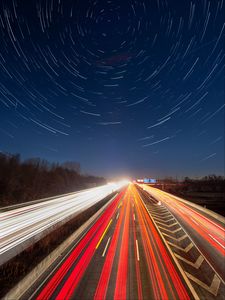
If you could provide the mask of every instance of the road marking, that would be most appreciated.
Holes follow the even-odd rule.
[[[138,262],[140,259],[139,252],[138,241],[136,239],[136,246],[137,258]]]
[[[212,269],[221,281],[224,285],[225,284],[223,279],[222,278],[216,271],[209,261],[207,259],[202,253],[198,247],[193,241],[191,237],[187,234],[186,230],[177,222],[177,223],[183,230],[188,236],[188,237],[193,244],[194,246],[198,251],[204,258],[207,263]],[[155,218],[151,217],[153,219],[154,223],[156,223],[156,226],[162,229],[166,230],[165,228],[158,226],[158,222],[159,223],[161,222],[154,221],[154,219]],[[164,226],[165,226],[169,227],[170,225],[169,226],[164,224]],[[175,245],[171,243],[174,247],[176,247]],[[168,242],[169,243],[166,239],[165,242]],[[183,251],[185,250],[179,249]],[[170,249],[170,247],[167,248]],[[161,234],[161,231],[160,232]]]
[[[139,196],[141,200],[149,214],[149,216],[153,222],[158,232],[165,244],[168,250],[173,258],[175,263],[183,277],[191,292],[195,300],[200,300],[200,299],[193,287],[189,279],[185,273],[178,260],[175,256],[171,248],[168,244],[166,240],[162,234],[156,223],[147,208],[147,207],[139,193]]]
[[[215,238],[210,234],[208,235],[216,242],[224,249],[225,249],[225,247]]]
[[[164,212],[158,211],[156,212],[151,210],[151,214],[152,214],[159,217],[167,217],[172,216],[173,218],[173,216],[170,212],[166,211]]]
[[[69,256],[74,249],[79,243],[82,239],[87,233],[90,228],[90,224],[95,220],[96,221],[99,217],[105,210],[112,201],[117,197],[118,193],[95,214],[76,231],[71,235],[57,248],[51,253],[42,261],[38,264],[36,268],[41,267],[39,266],[45,262],[45,269],[40,271],[41,273],[36,270],[35,273],[35,279],[31,284],[30,280],[30,276],[32,277],[33,273],[28,273],[24,278],[19,284],[27,284],[26,280],[27,276],[29,280],[29,287],[31,287],[47,270],[51,265],[57,261],[58,255],[54,258],[55,254],[61,249],[62,252],[67,251],[63,257],[60,257],[60,260],[53,269],[44,279],[38,286],[32,294],[28,299],[29,300],[33,299],[34,297],[44,285],[59,267]],[[21,292],[21,287],[19,293],[11,290],[7,296],[11,294],[11,293],[17,297],[9,297],[9,299],[19,299],[23,297],[28,288],[27,288]],[[76,241],[75,245],[68,250],[68,246],[72,241]],[[15,289],[17,290],[18,286],[16,285]],[[50,256],[52,260],[50,261]]]
[[[175,233],[181,230],[183,229],[181,227],[174,230],[170,230],[161,226],[158,226],[159,228],[166,231],[171,233]]]
[[[119,211],[116,218],[117,220],[119,216]]]
[[[109,237],[106,245],[104,250],[102,254],[102,257],[104,257],[109,244],[111,237]]]
[[[190,244],[185,248],[183,248],[179,246],[168,241],[167,242],[168,244],[186,253],[190,251],[191,250],[193,246],[192,242],[190,242]]]
[[[167,223],[173,220],[175,220],[174,217],[170,218],[171,219],[163,220],[163,219],[158,217],[154,217],[154,219],[159,220],[163,223]]]
[[[169,213],[164,213],[162,214],[150,212],[152,216],[153,214],[153,217],[158,217],[164,219],[169,217],[170,216],[172,215]]]
[[[107,231],[112,222],[112,219],[111,219],[103,233],[97,245],[96,246],[96,250],[98,248]]]
[[[122,201],[121,201],[118,206],[119,209],[121,205],[122,207]]]
[[[192,262],[179,255],[175,253],[173,254],[179,259],[190,265],[196,269],[199,269],[204,260],[203,256],[201,255],[199,256],[195,263]]]
[[[195,299],[200,299],[195,290],[191,282],[192,281],[194,282],[212,294],[216,296],[218,296],[219,291],[220,289],[220,285],[225,283],[224,282],[220,275],[218,274],[214,268],[207,259],[201,252],[199,248],[195,244],[190,236],[188,236],[193,245],[190,244],[184,249],[175,245],[174,244],[167,241],[161,233],[161,231],[157,228],[169,251],[174,258],[174,260],[182,274],[185,274],[184,278],[186,282],[191,290]],[[185,265],[178,261],[179,259],[184,261],[189,264],[189,265],[193,264],[192,267],[198,268],[198,264],[200,269],[202,263],[205,261],[211,268],[215,273],[212,280],[211,285],[208,285],[197,278],[194,275],[190,274],[184,270],[183,271],[184,266]],[[199,255],[197,259],[194,264],[192,261],[185,261],[187,259],[183,257],[178,255],[178,254],[173,252],[172,246],[181,250],[187,253],[188,251],[192,249],[193,246],[197,249],[200,255]],[[156,225],[157,221],[154,221],[154,217],[150,216],[154,224],[158,227],[158,225]],[[188,235],[184,228],[179,224],[178,225],[183,229],[184,233]],[[215,241],[219,243],[218,239]],[[147,210],[151,213],[149,209]],[[213,239],[213,236],[210,237]],[[195,221],[192,219],[191,217],[192,221]],[[146,207],[145,203],[144,204]]]
[[[192,218],[190,218],[195,224],[199,226],[199,224]]]
[[[135,222],[135,214],[133,214],[133,218]]]
[[[164,212],[164,214],[168,212],[168,210],[164,208],[158,208],[154,209],[155,208],[151,209],[152,212],[157,213],[163,214]]]
[[[173,224],[168,225],[159,221],[156,221],[154,217],[154,221],[158,224],[160,224],[167,227],[168,228],[172,227],[176,225],[180,225],[176,222],[172,223]]]
[[[178,238],[176,238],[170,235],[163,232],[162,233],[163,235],[177,241],[181,241],[187,238],[189,237],[185,234],[182,236]]]
[[[210,286],[209,286],[204,283],[192,275],[187,272],[185,272],[188,278],[189,278],[196,283],[209,292],[215,296],[217,296],[217,295],[221,281],[217,275],[215,273],[211,284]]]

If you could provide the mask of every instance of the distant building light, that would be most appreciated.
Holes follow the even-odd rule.
[[[136,182],[141,183],[150,184],[154,184],[158,181],[155,179],[143,178],[145,179],[136,179]]]
[[[137,179],[138,184],[139,183],[143,183],[144,181],[144,179]]]

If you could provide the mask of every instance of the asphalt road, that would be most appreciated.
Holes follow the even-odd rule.
[[[177,262],[200,299],[225,299],[225,290],[224,286],[225,272],[225,239],[224,218],[201,208],[196,207],[180,198],[159,190],[152,187],[142,185],[143,190],[139,191],[151,218],[165,243]]]
[[[206,257],[215,269],[220,276],[225,280],[225,274],[224,270],[225,264],[224,258],[225,252],[225,229],[224,227],[225,221],[224,217],[224,223],[215,219],[211,215],[207,215],[207,209],[205,214],[188,205],[178,200],[181,199],[170,194],[154,188],[144,186],[145,190],[156,199],[162,202],[167,209],[173,213],[173,214],[179,221],[185,230],[191,237],[195,243]],[[222,217],[219,219],[222,220]]]
[[[120,193],[109,205],[80,241],[74,245],[73,249],[62,259],[61,263],[46,272],[42,278],[35,283],[24,295],[24,299],[36,299],[40,300],[55,299],[146,299],[194,299],[192,288],[188,283],[174,261],[174,259],[161,237],[145,206],[144,202],[141,198],[135,186],[130,184],[127,189]]]
[[[85,210],[106,197],[123,186],[125,182],[119,182],[116,184],[113,183],[98,187],[75,193],[72,193],[55,198],[45,199],[42,201],[34,201],[25,205],[27,206],[21,205],[15,206],[11,209],[7,208],[6,210],[1,209],[0,214],[0,265],[6,262],[10,259],[15,256],[48,233],[57,226],[62,224],[80,212]]]
[[[203,229],[199,225],[197,229],[186,220],[184,211],[192,209],[190,217],[197,222],[195,218],[207,218],[197,211],[194,213],[191,206],[183,207],[184,203],[177,203],[166,198],[164,203],[162,193],[154,190],[144,191],[132,184],[130,184],[109,203],[101,214],[85,231],[81,238],[68,246],[68,250],[31,286],[24,293],[21,299],[33,299],[42,300],[55,299],[59,300],[70,299],[80,299],[84,300],[93,299],[114,299],[118,300],[129,299],[163,299],[205,299],[209,300],[224,299],[225,291],[223,277],[223,266],[217,270],[216,268],[219,250],[217,243],[212,239],[216,244],[212,244],[203,236],[200,243],[196,237]],[[222,225],[209,218],[209,224],[202,222],[202,227],[210,226],[210,234],[218,239]],[[211,247],[211,262],[203,250]]]

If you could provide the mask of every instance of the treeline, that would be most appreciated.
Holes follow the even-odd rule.
[[[211,175],[207,175],[209,176],[205,176],[199,179],[192,179],[186,176],[183,182],[185,191],[204,192],[221,193],[225,192],[225,179],[223,176]]]
[[[192,202],[200,205],[224,216],[225,216],[225,209],[224,205],[225,197],[225,177],[221,176],[213,175],[209,175],[201,178],[197,179],[186,177],[181,181],[179,181],[173,178],[167,178],[161,181],[156,187],[170,193],[181,197]]]
[[[106,183],[104,178],[87,175],[82,175],[80,172],[80,167],[79,163],[73,162],[67,162],[63,164],[54,163],[50,163],[39,158],[30,159],[25,161],[22,161],[19,155],[12,155],[0,154],[0,207],[29,201],[42,198],[49,197],[95,186],[101,185]]]
[[[185,192],[194,192],[215,193],[224,193],[225,191],[225,177],[221,176],[218,176],[213,174],[213,175],[204,176],[204,177],[197,179],[186,177],[181,181],[179,181],[171,177],[160,180],[160,184],[163,184],[168,189]]]

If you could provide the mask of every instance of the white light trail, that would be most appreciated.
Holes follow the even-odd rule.
[[[101,200],[108,196],[115,191],[126,185],[128,181],[124,180],[119,182],[109,183],[103,186],[97,187],[72,194],[62,195],[64,196],[44,200],[37,203],[11,209],[0,213],[0,258],[1,264],[23,250],[29,245],[35,242],[51,230],[52,227],[64,222],[82,211],[84,211]]]

